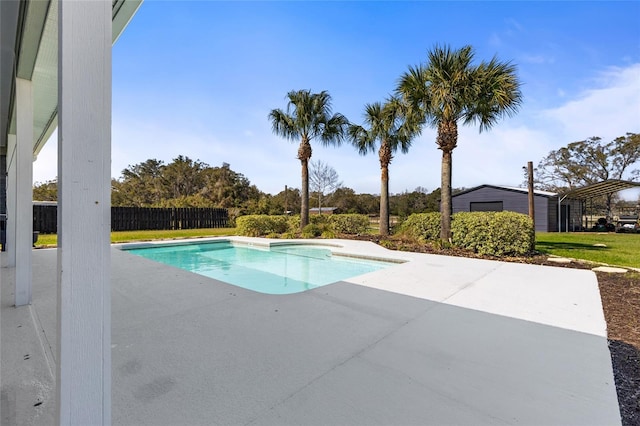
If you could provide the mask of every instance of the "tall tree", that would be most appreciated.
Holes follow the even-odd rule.
[[[53,179],[43,183],[37,182],[33,185],[32,197],[34,201],[57,201],[57,179]]]
[[[203,177],[202,172],[207,169],[209,165],[199,160],[193,160],[186,156],[179,155],[170,163],[164,167],[162,176],[169,193],[169,198],[177,199],[197,194],[203,186]]]
[[[422,115],[428,124],[437,129],[436,143],[442,152],[441,191],[441,239],[447,241],[451,237],[452,153],[458,143],[458,123],[469,125],[478,123],[480,132],[490,129],[499,119],[516,113],[522,101],[521,84],[516,74],[516,66],[508,62],[501,62],[495,57],[488,62],[484,61],[477,65],[473,65],[474,51],[470,45],[454,50],[447,46],[435,46],[428,54],[427,64],[411,68],[401,76],[397,91],[413,110]]]
[[[229,165],[225,163],[222,167],[211,167],[205,163],[180,155],[167,165],[157,160],[151,159],[123,170],[121,179],[112,180],[112,206],[164,207],[208,207],[243,208],[258,201],[263,195],[245,176],[230,169]]]
[[[347,187],[342,186],[336,189],[331,195],[330,200],[331,205],[339,209],[343,213],[359,213],[357,210],[357,198],[354,190]]]
[[[357,125],[349,125],[348,134],[350,140],[362,155],[375,151],[376,144],[380,143],[378,151],[381,173],[380,212],[380,226],[379,231],[381,235],[389,235],[389,166],[393,158],[393,154],[399,149],[404,153],[408,152],[412,140],[420,131],[420,124],[415,118],[407,116],[408,109],[403,106],[399,99],[391,97],[384,105],[378,102],[365,105],[364,121],[367,128]]]
[[[311,165],[310,181],[312,190],[318,194],[318,203],[319,213],[321,213],[322,203],[322,197],[327,193],[331,193],[342,185],[338,174],[333,167],[321,161],[313,162],[312,160]]]
[[[143,206],[149,206],[160,202],[166,195],[165,183],[162,178],[165,166],[162,161],[155,159],[149,159],[141,163],[129,166],[122,171],[122,180],[112,181],[112,205],[123,205],[140,207]]]
[[[292,141],[300,140],[297,158],[300,160],[302,168],[301,205],[301,228],[309,223],[309,179],[308,164],[312,155],[311,140],[318,139],[322,145],[338,145],[342,142],[348,121],[344,116],[338,113],[332,115],[331,98],[328,92],[312,93],[308,90],[289,91],[287,95],[289,100],[286,110],[274,109],[269,114],[269,118],[272,124],[272,129],[274,133]]]
[[[623,179],[636,180],[640,179],[640,169],[631,170],[632,166],[640,161],[640,134],[628,133],[609,142],[604,143],[600,137],[592,137],[582,141],[573,142],[564,147],[550,152],[546,157],[541,160],[535,170],[536,186],[542,189],[559,192],[569,189],[569,190],[611,179]],[[613,194],[605,194],[606,214],[610,214]]]

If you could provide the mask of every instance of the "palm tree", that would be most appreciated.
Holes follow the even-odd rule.
[[[397,91],[416,113],[420,114],[428,124],[437,129],[437,144],[442,153],[441,190],[441,239],[449,242],[451,235],[451,186],[452,152],[457,145],[458,135],[458,122],[467,125],[478,123],[480,132],[490,129],[499,119],[516,113],[522,101],[521,84],[516,74],[516,66],[508,62],[500,62],[495,56],[491,61],[473,65],[474,51],[470,45],[454,51],[448,46],[435,46],[428,54],[428,63],[424,66],[412,67],[400,77]]]
[[[381,173],[380,212],[380,235],[389,235],[389,179],[388,168],[393,158],[393,154],[399,147],[403,153],[407,153],[412,140],[420,131],[419,124],[405,115],[406,110],[398,98],[391,98],[383,105],[379,102],[365,105],[364,121],[368,129],[357,125],[350,125],[348,129],[348,136],[350,140],[362,155],[375,151],[376,141],[380,143],[378,151]]]
[[[311,140],[317,139],[324,145],[338,145],[342,142],[348,121],[344,116],[338,113],[332,115],[331,106],[331,98],[328,92],[312,93],[308,90],[289,91],[287,95],[289,100],[286,111],[275,109],[270,112],[269,117],[272,123],[272,131],[276,134],[291,140],[301,139],[297,158],[301,161],[302,169],[301,214],[301,229],[309,223],[309,181],[308,164],[312,155]]]

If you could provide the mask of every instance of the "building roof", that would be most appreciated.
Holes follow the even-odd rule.
[[[610,179],[605,181],[585,186],[568,191],[561,194],[562,199],[568,198],[575,199],[588,199],[617,192],[622,190],[640,186],[640,182],[636,182],[621,180]]]
[[[322,207],[321,209],[324,213],[324,211],[333,211],[338,209],[338,207]],[[320,210],[319,208],[315,207],[308,210],[311,212],[317,212]]]
[[[534,190],[535,195],[549,198],[558,196],[562,199],[573,199],[575,200],[588,199],[617,192],[622,190],[640,186],[640,182],[610,179],[605,181],[581,187],[561,193],[538,190]],[[520,192],[526,194],[528,193],[527,188],[505,186],[484,184],[456,193],[451,197],[454,197],[478,190],[482,188],[490,188],[507,191]]]
[[[6,152],[6,134],[15,134],[14,91],[15,77],[31,80],[33,85],[34,125],[33,153],[37,155],[57,126],[58,78],[58,0],[29,0],[25,1],[3,0],[0,3],[0,65],[0,154]],[[112,40],[115,42],[140,6],[143,0],[112,0]]]
[[[484,185],[477,186],[457,193],[451,196],[454,197],[461,195],[478,190],[482,188],[490,188],[507,191],[516,192],[527,194],[529,189],[525,188],[515,187],[495,185],[484,184]],[[538,190],[534,190],[534,195],[539,196],[547,197],[548,198],[557,196],[558,194],[553,192]]]

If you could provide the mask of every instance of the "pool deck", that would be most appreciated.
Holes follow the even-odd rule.
[[[409,261],[392,267],[302,293],[283,295],[260,294],[112,249],[112,416],[114,425],[412,425],[440,424],[617,425],[620,418],[596,274],[590,271],[391,251],[365,241],[321,240],[334,245],[333,250]],[[33,304],[25,307],[12,307],[13,268],[2,268],[1,321],[1,425],[46,425],[55,423],[56,249],[33,251]],[[260,243],[266,240],[244,238],[240,241]]]

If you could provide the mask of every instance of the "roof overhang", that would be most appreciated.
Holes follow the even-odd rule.
[[[15,134],[15,87],[15,77],[33,81],[34,129],[33,151],[36,156],[57,126],[58,58],[58,0],[1,0],[0,6],[0,155],[6,152],[6,134]],[[112,37],[114,44],[140,6],[143,0],[112,0]]]
[[[502,191],[515,192],[519,193],[528,194],[528,188],[523,188],[504,186],[487,184],[483,184],[475,187],[463,190],[452,195],[452,197],[456,197],[465,194],[484,188],[490,188]],[[534,195],[542,197],[549,198],[557,196],[557,193],[534,189]]]
[[[560,194],[561,199],[578,199],[582,200],[589,199],[618,192],[619,191],[635,187],[640,187],[640,182],[636,182],[623,180],[608,180],[568,191]]]

